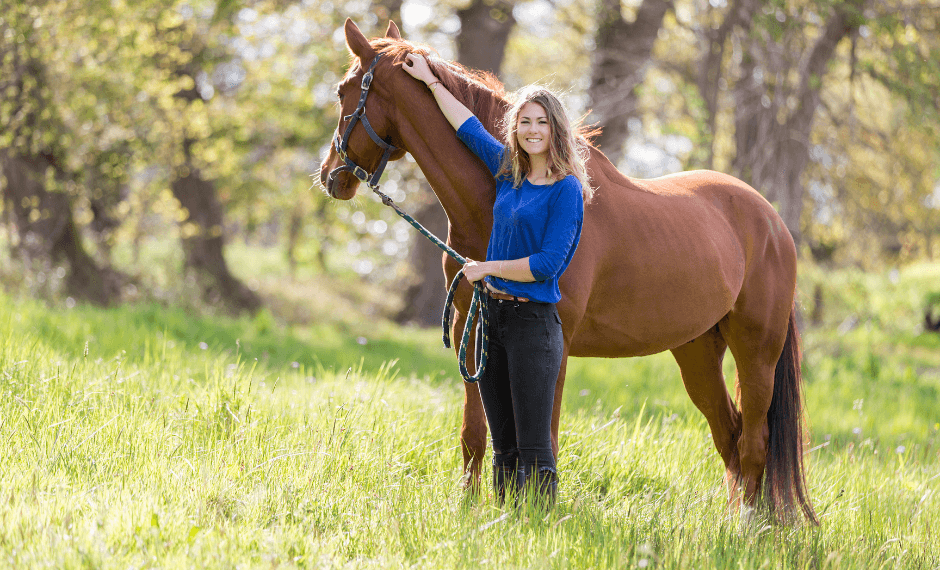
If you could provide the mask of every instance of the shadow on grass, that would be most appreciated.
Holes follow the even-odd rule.
[[[255,360],[273,371],[303,367],[307,370],[323,369],[341,374],[350,367],[361,367],[364,372],[376,371],[386,362],[397,361],[393,368],[400,376],[426,378],[433,381],[450,382],[459,380],[454,352],[444,348],[436,331],[376,325],[368,338],[360,334],[345,332],[333,325],[320,325],[291,327],[280,324],[266,310],[253,317],[194,316],[181,309],[168,308],[153,304],[130,305],[108,309],[83,306],[55,311],[36,303],[35,307],[17,306],[18,319],[25,321],[43,342],[68,355],[107,359],[120,355],[127,361],[134,362],[160,358],[166,347],[195,355],[216,354],[238,355],[242,361]]]

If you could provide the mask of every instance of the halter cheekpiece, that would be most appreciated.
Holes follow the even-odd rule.
[[[356,111],[343,118],[350,121],[341,140],[337,131],[334,135],[333,145],[339,157],[343,160],[345,164],[334,169],[329,174],[329,179],[333,179],[339,172],[348,171],[372,188],[376,188],[390,156],[397,148],[378,136],[370,124],[365,112],[366,101],[373,78],[373,72],[382,54],[378,54],[372,61],[362,80],[360,97]],[[352,160],[347,154],[347,150],[351,133],[357,121],[361,122],[371,139],[380,147],[385,150],[378,166],[374,173],[370,173]]]

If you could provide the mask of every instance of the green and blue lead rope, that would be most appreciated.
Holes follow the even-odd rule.
[[[474,283],[474,291],[458,354],[458,365],[463,380],[468,383],[476,383],[484,372],[487,363],[489,316],[488,304],[485,300],[485,295],[482,280]],[[378,185],[366,184],[379,196],[384,204],[390,207],[402,218],[438,247],[462,265],[466,264],[466,259],[428,230],[412,217],[400,209],[390,197],[380,191]],[[460,281],[465,275],[462,267],[454,278],[448,290],[442,317],[442,338],[445,348],[451,348],[450,331],[451,309],[456,291]],[[478,318],[481,324],[482,337],[476,340],[481,343],[480,357],[475,374],[470,374],[467,365],[467,349],[473,324]]]

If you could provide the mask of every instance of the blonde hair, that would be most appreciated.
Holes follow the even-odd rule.
[[[587,141],[571,123],[563,105],[557,97],[545,87],[533,85],[522,89],[517,95],[514,103],[505,114],[503,121],[506,149],[497,176],[511,178],[513,182],[513,187],[518,188],[532,169],[528,153],[520,147],[517,136],[519,112],[524,105],[530,102],[538,103],[545,111],[548,117],[551,135],[549,149],[549,165],[552,174],[561,179],[570,174],[575,176],[580,183],[584,204],[589,203],[594,191],[590,183],[585,164],[588,156],[588,148]]]

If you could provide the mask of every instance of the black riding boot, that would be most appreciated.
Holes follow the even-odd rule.
[[[513,458],[509,460],[502,458],[494,457],[493,466],[493,486],[496,499],[499,505],[503,505],[507,497],[518,497],[521,491],[524,480],[524,472],[519,468],[517,459]]]
[[[558,479],[556,468],[547,466],[537,467],[534,465],[525,465],[525,475],[524,490],[528,501],[532,502],[538,506],[547,510],[553,508],[556,500]]]

